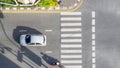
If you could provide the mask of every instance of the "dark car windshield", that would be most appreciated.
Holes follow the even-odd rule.
[[[30,43],[31,37],[30,35],[26,35],[25,39],[27,44]]]

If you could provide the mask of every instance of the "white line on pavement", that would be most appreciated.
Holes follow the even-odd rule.
[[[94,64],[92,64],[92,68],[96,68],[96,65]]]
[[[95,18],[95,11],[92,11],[92,18]]]
[[[64,65],[65,68],[82,68],[82,65]]]
[[[67,31],[65,32],[74,31],[82,31],[82,29],[80,28],[61,28],[61,29],[62,32]]]
[[[95,27],[93,25],[92,29],[92,32],[95,32]]]
[[[61,58],[82,58],[82,55],[61,55]]]
[[[63,17],[62,16],[61,21],[81,21],[81,17]]]
[[[63,23],[62,21],[61,26],[81,26],[83,24],[79,23]]]
[[[95,39],[95,34],[92,34],[92,39]]]
[[[61,50],[61,53],[82,53],[82,50]]]
[[[61,39],[61,42],[82,42],[82,40],[80,39]]]
[[[92,46],[92,51],[95,51],[95,46]]]
[[[53,51],[47,51],[44,53],[53,53]]]
[[[61,34],[61,37],[81,37],[83,35],[79,33],[80,34]]]
[[[92,57],[95,57],[96,56],[95,52],[92,52]]]
[[[96,59],[94,58],[92,58],[92,63],[96,63]]]
[[[95,26],[95,19],[92,19],[92,25]]]
[[[80,44],[61,44],[61,48],[81,48],[83,46]]]
[[[92,45],[95,45],[95,40],[92,40]]]
[[[83,13],[79,12],[62,12],[61,15],[81,15]]]
[[[45,32],[52,32],[54,30],[45,30]]]
[[[77,63],[82,63],[82,61],[80,60],[61,60],[61,63],[67,64],[71,64],[72,62],[72,64]]]

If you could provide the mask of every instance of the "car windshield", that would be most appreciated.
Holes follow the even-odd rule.
[[[26,35],[25,39],[27,44],[30,43],[31,37],[30,35]]]

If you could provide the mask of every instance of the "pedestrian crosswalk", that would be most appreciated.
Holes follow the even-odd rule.
[[[81,29],[82,24],[81,22],[82,18],[81,17],[82,13],[80,12],[63,12],[59,15],[61,15],[60,19],[61,23],[61,62],[65,68],[82,68],[82,40],[81,36],[82,38],[82,32],[81,34],[82,30],[82,27]]]

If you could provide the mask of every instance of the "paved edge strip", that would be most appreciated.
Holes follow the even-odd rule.
[[[16,10],[12,11],[14,10],[8,10],[10,11],[6,10],[2,10],[1,12],[4,13],[54,13],[67,12],[72,12],[76,10],[81,7],[82,3],[83,5],[83,0],[80,0],[80,3],[76,6],[71,9],[65,10],[53,10],[55,11],[51,10],[31,10],[33,11],[27,10]]]

